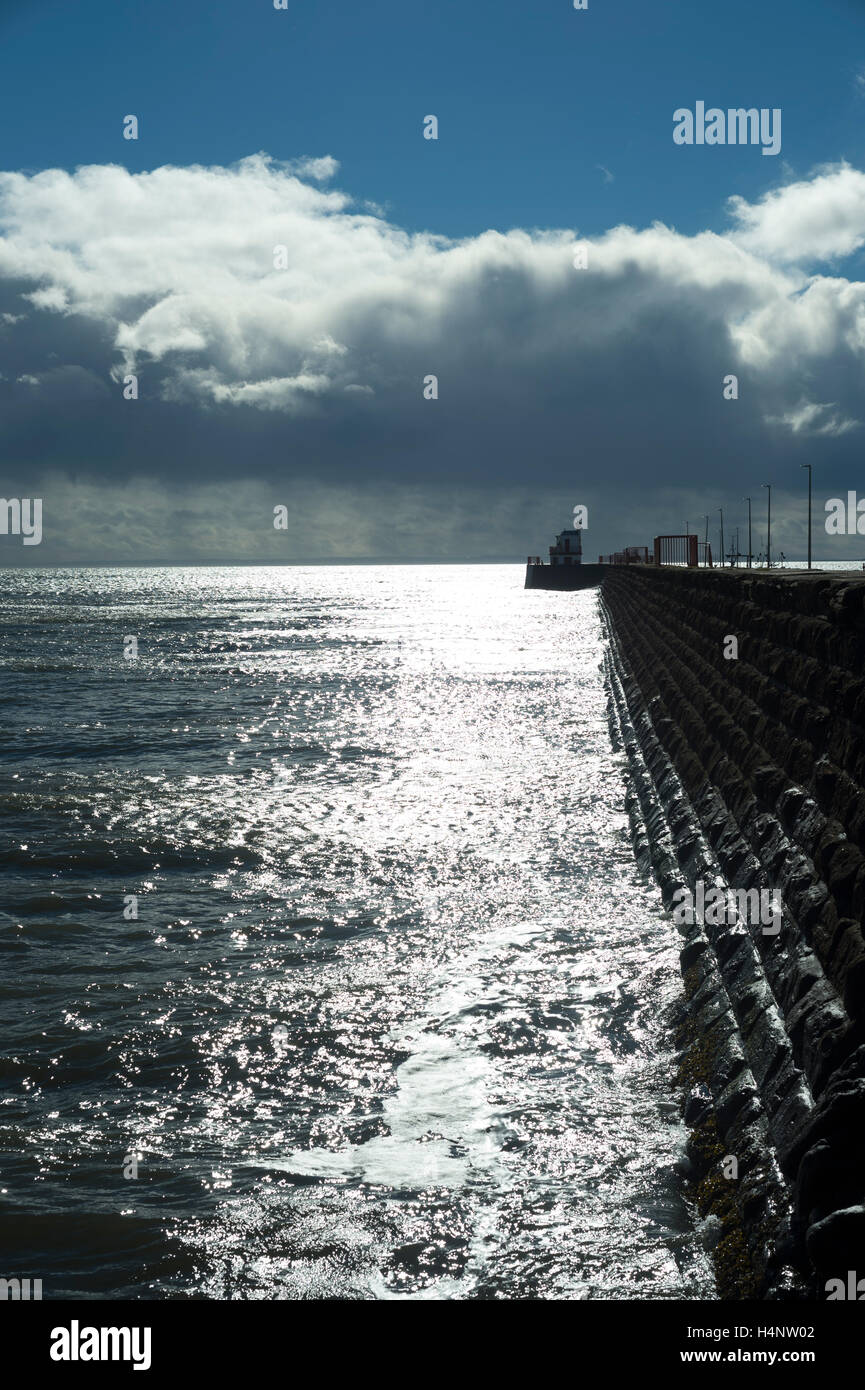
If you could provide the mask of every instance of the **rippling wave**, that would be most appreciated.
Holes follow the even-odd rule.
[[[675,1178],[682,1141],[664,1013],[677,995],[676,939],[655,889],[638,878],[628,840],[622,760],[610,747],[600,666],[602,637],[594,593],[526,593],[516,566],[7,571],[0,611],[0,691],[7,735],[0,753],[2,1008],[0,1171],[9,1269],[43,1277],[44,1296],[275,1298],[652,1298],[712,1296],[711,1275]],[[124,659],[126,637],[137,637],[138,660]]]

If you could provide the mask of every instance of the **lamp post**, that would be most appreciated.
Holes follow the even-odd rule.
[[[802,464],[801,467],[807,469],[809,474],[808,483],[808,550],[807,567],[810,572],[812,565],[812,464]]]
[[[765,483],[760,485],[768,490],[767,531],[767,569],[771,569],[771,484]]]
[[[748,550],[747,567],[751,569],[752,563],[752,544],[751,521],[751,506],[752,500],[750,496],[743,499],[747,501],[748,505]]]
[[[720,518],[720,559],[722,568],[724,564],[724,541],[723,518],[723,508],[719,508]]]
[[[708,542],[709,528],[709,514],[704,514],[704,519],[706,524],[705,529],[704,554],[704,564],[708,566],[708,548],[709,540]]]

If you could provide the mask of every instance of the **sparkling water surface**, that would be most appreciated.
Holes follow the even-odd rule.
[[[522,566],[362,566],[297,568],[5,570],[0,617],[0,698],[6,731],[0,769],[2,809],[0,1196],[7,1273],[43,1278],[43,1297],[382,1298],[713,1298],[713,1277],[674,1169],[685,1139],[673,1086],[668,1011],[679,993],[678,940],[655,888],[636,873],[624,808],[625,766],[608,737],[597,594],[525,592]]]

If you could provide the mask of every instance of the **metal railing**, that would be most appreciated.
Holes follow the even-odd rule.
[[[698,564],[698,537],[694,535],[669,535],[654,537],[654,564],[659,565],[680,565],[697,568]]]

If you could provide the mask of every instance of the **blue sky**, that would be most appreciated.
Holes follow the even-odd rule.
[[[831,0],[731,0],[715,5],[683,0],[590,0],[588,11],[576,13],[567,0],[376,0],[362,4],[293,0],[283,13],[266,0],[154,0],[138,5],[109,0],[43,0],[2,10],[3,82],[0,91],[0,164],[6,168],[40,168],[119,161],[135,171],[169,163],[228,163],[262,149],[280,159],[331,154],[341,162],[343,188],[382,205],[401,226],[462,236],[491,227],[574,227],[593,235],[622,220],[640,226],[659,218],[686,232],[724,224],[724,201],[733,192],[752,200],[771,185],[829,159],[865,162],[865,90],[857,89],[856,74],[865,70],[865,5]],[[699,98],[720,106],[782,107],[784,148],[776,160],[750,148],[718,147],[709,159],[671,144],[672,111]],[[142,132],[138,144],[120,140],[120,116],[138,113]],[[438,143],[420,140],[420,119],[431,111],[441,120]]]
[[[788,554],[803,553],[801,462],[813,463],[817,501],[865,485],[859,463],[865,423],[865,3],[643,3],[597,0],[576,12],[569,0],[340,3],[294,0],[281,12],[268,0],[0,1],[0,445],[7,495],[45,495],[45,538],[39,560],[514,558],[541,551],[579,502],[592,508],[588,554],[643,542],[725,505],[729,528],[742,521],[743,495],[772,480],[775,537]],[[713,106],[782,109],[782,150],[775,158],[752,146],[678,146],[672,139],[675,109]],[[859,536],[822,542],[828,559],[865,551]],[[276,536],[269,521],[274,504],[288,506],[292,525]],[[591,270],[572,266],[575,237],[589,244]],[[123,117],[139,118],[139,140],[122,139]],[[422,139],[423,117],[438,117],[439,140]],[[735,402],[721,396],[727,373],[740,381]],[[441,385],[435,402],[421,395],[428,373]]]

